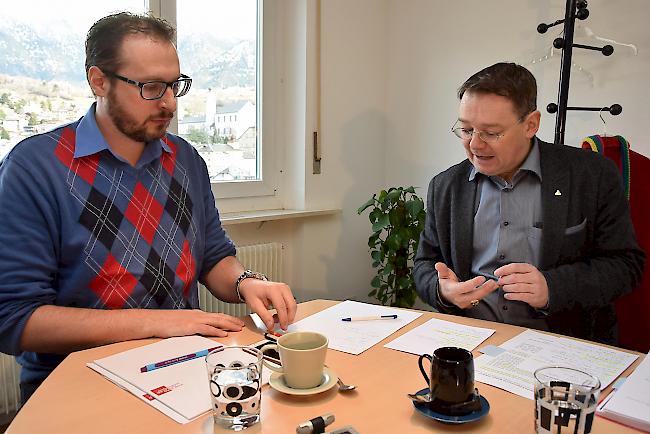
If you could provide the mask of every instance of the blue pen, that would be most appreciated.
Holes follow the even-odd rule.
[[[357,317],[353,317],[343,318],[342,321],[348,321],[346,322],[357,321],[380,320],[391,319],[397,319],[398,316],[395,314],[391,315],[381,315],[371,316]]]
[[[215,347],[210,348],[193,353],[177,357],[167,360],[150,364],[149,364],[139,369],[142,373],[151,371],[168,366],[179,363],[191,360],[198,358],[207,356],[209,352],[223,347],[220,345]]]

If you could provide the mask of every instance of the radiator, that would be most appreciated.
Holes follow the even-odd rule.
[[[265,274],[270,280],[277,281],[283,281],[282,273],[283,259],[283,245],[277,242],[252,245],[237,247],[237,257],[246,269],[250,269]],[[247,304],[236,304],[226,303],[219,300],[212,296],[203,285],[199,285],[199,302],[201,309],[211,312],[220,312],[235,316],[244,316],[250,314]]]
[[[13,356],[0,353],[0,421],[2,421],[4,415],[11,415],[19,409],[20,404],[19,374],[20,368]]]

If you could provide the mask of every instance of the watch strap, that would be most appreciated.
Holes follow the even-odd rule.
[[[240,291],[240,286],[243,281],[248,278],[252,278],[265,281],[269,281],[268,280],[267,276],[262,273],[246,269],[237,279],[236,282],[236,293],[238,298],[241,303],[246,303],[245,299],[241,296]]]

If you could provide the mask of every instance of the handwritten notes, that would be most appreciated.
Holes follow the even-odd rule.
[[[327,336],[329,340],[329,348],[352,354],[357,355],[368,349],[419,317],[421,313],[383,306],[368,304],[347,300],[308,317],[289,326],[288,331],[314,331],[319,332]],[[342,321],[343,318],[361,316],[380,316],[382,315],[397,315],[396,319],[368,321]]]

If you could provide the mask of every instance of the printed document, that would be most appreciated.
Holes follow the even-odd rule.
[[[421,313],[347,300],[299,321],[289,326],[287,331],[313,331],[321,333],[329,338],[329,348],[356,355],[361,353],[389,336],[419,317]],[[342,321],[343,318],[377,316],[398,315],[396,319],[383,319],[360,321]]]
[[[643,431],[650,432],[650,359],[647,354],[644,359],[630,376],[626,380],[620,388],[610,394],[597,409],[597,414]]]
[[[406,333],[398,337],[394,340],[386,344],[385,347],[418,355],[423,354],[431,354],[437,348],[448,346],[460,347],[471,351],[492,335],[496,331],[491,329],[468,326],[434,318]]]
[[[537,331],[527,330],[499,346],[505,351],[495,356],[491,356],[484,354],[475,359],[475,380],[487,384],[497,387],[526,398],[533,399],[534,391],[533,372],[540,367],[549,366],[557,366],[570,367],[583,371],[595,376],[601,381],[601,390],[606,387],[634,362],[638,356],[621,351],[604,347],[594,344],[577,341],[568,338],[552,336]]]
[[[165,414],[180,423],[187,423],[211,409],[212,404],[209,389],[205,361],[205,357],[200,357],[147,372],[140,372],[141,367],[218,346],[217,342],[201,336],[185,336],[165,339],[155,343],[136,348],[88,363],[87,366],[99,373],[109,380]]]

